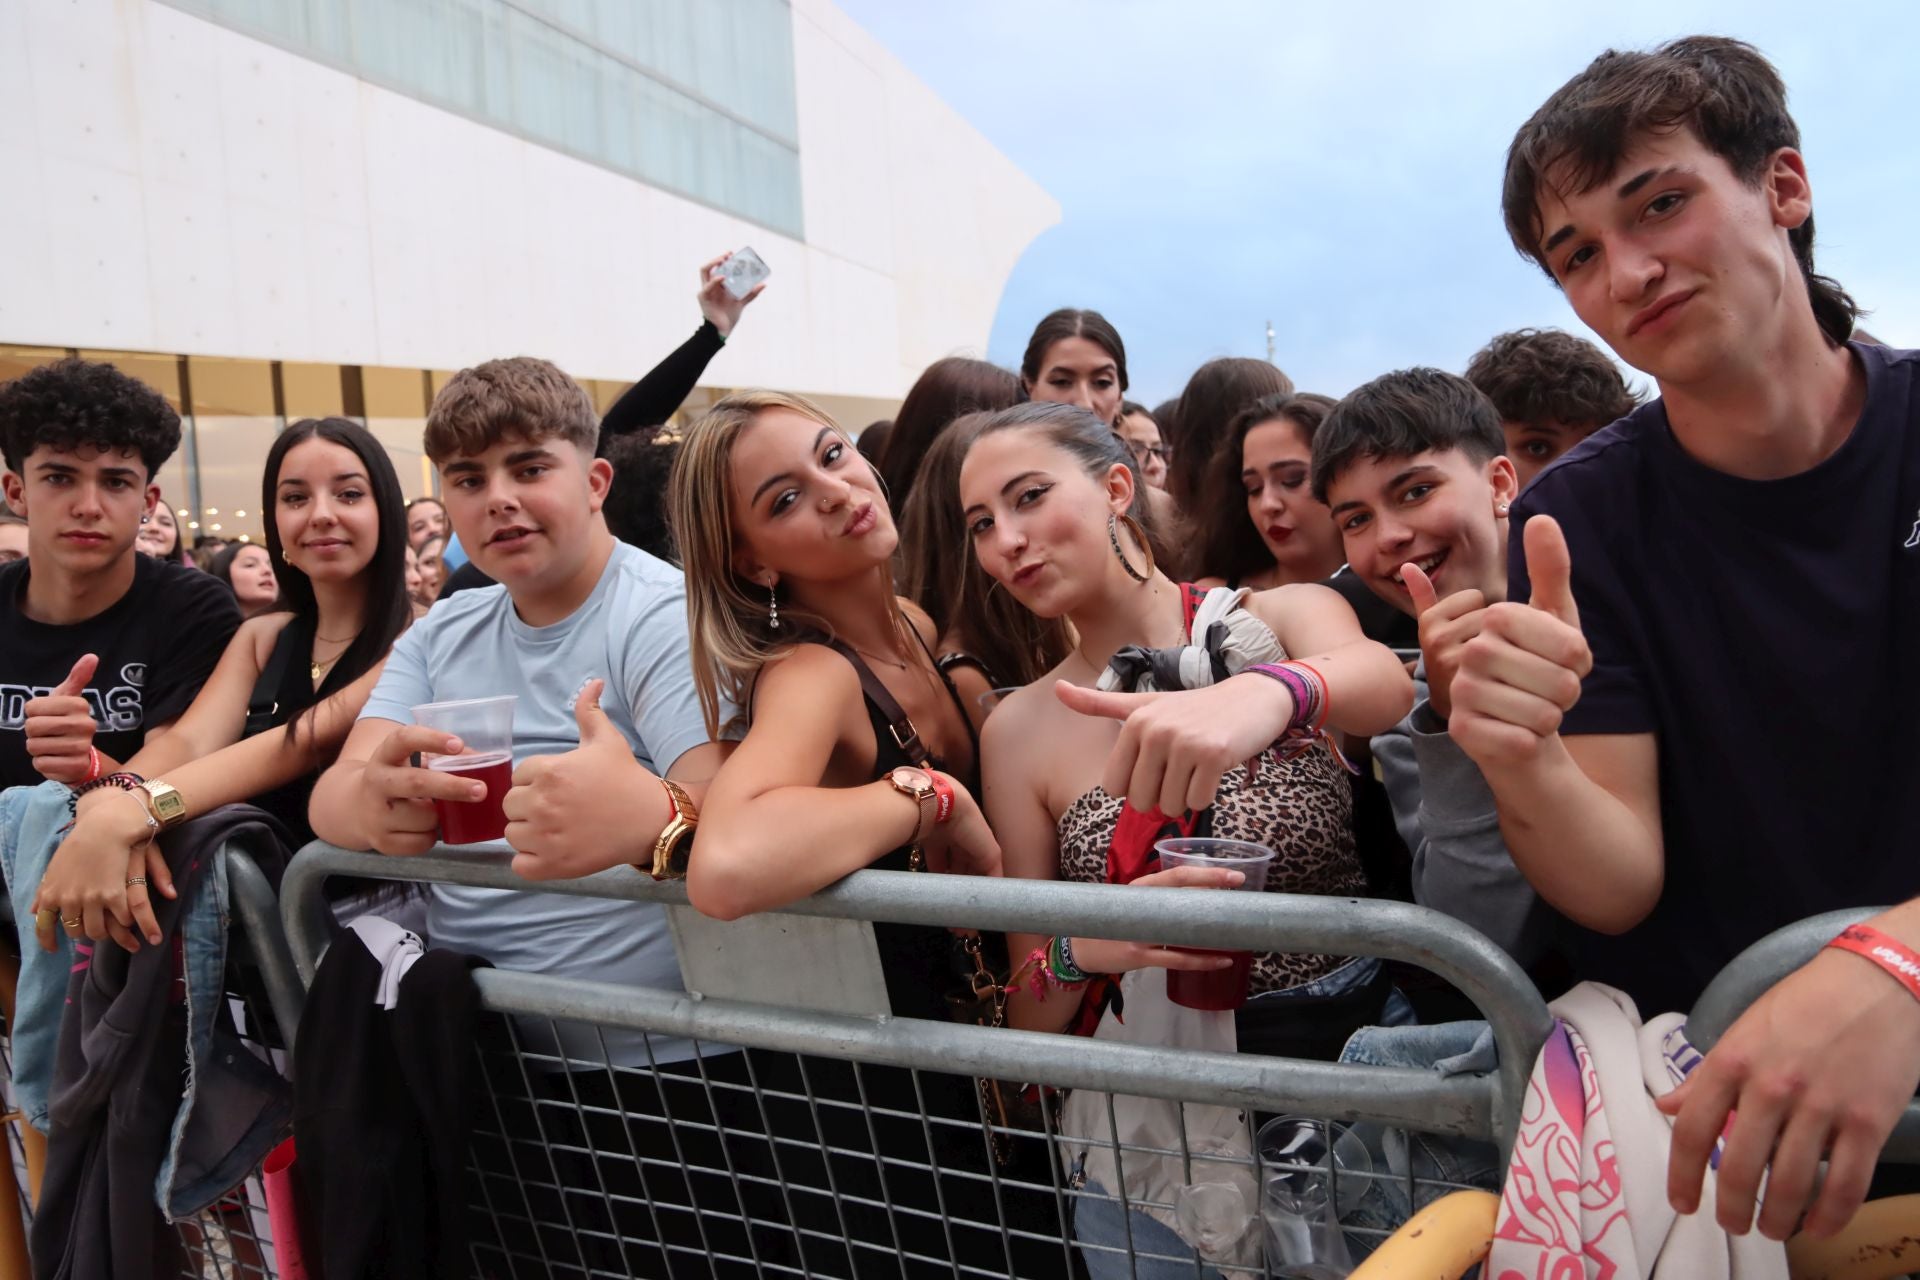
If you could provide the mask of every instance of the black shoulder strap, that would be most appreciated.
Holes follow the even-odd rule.
[[[248,713],[249,724],[270,724],[278,714],[278,696],[289,665],[293,660],[293,651],[298,647],[296,634],[297,622],[290,622],[276,638],[274,646],[256,681],[249,700]]]
[[[898,747],[921,768],[931,768],[930,758],[920,739],[916,728],[889,690],[852,647],[837,639],[831,638],[824,641],[854,667],[867,700],[880,710]]]

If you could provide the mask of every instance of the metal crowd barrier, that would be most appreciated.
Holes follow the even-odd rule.
[[[508,1044],[481,1051],[484,1096],[474,1137],[476,1272],[492,1275],[684,1274],[737,1274],[1062,1276],[1079,1273],[1069,1220],[1095,1197],[1055,1153],[1068,1145],[1110,1149],[1117,1160],[1176,1159],[1186,1180],[1248,1183],[1302,1166],[1261,1164],[1251,1154],[1254,1117],[1283,1113],[1508,1146],[1529,1072],[1551,1022],[1539,995],[1515,962],[1479,935],[1440,914],[1400,903],[1273,894],[1240,895],[864,871],[760,921],[797,934],[821,920],[1151,939],[1169,945],[1383,957],[1417,964],[1452,982],[1483,1010],[1500,1050],[1499,1072],[1479,1077],[1136,1045],[946,1022],[806,1009],[710,992],[689,965],[690,994],[483,968],[473,974],[483,1008],[506,1016]],[[313,845],[300,853],[282,879],[282,910],[294,962],[310,981],[331,933],[321,885],[336,874],[658,904],[688,912],[684,886],[630,874],[534,885],[513,875],[504,856],[464,853],[397,859]],[[1109,1100],[1106,1135],[1062,1135],[1045,1109],[1037,1131],[986,1123],[973,1094],[975,1077],[1176,1102],[1178,1133],[1163,1146],[1124,1142]],[[1180,1212],[1178,1203],[1108,1189],[1122,1236],[1104,1247],[1126,1271],[1157,1256],[1125,1208]],[[1245,1112],[1246,1139],[1226,1155],[1188,1140],[1194,1105]],[[1337,1198],[1341,1176],[1400,1187],[1407,1202],[1458,1185],[1410,1167],[1400,1173],[1324,1171]],[[606,1039],[623,1031],[644,1036],[644,1059],[610,1066]],[[672,1036],[694,1041],[698,1056],[674,1066],[655,1060],[655,1047]],[[1013,1151],[1008,1166],[991,1158],[996,1139]],[[737,926],[700,921],[724,940]],[[964,1094],[968,1111],[941,1103]]]
[[[1863,908],[1830,912],[1788,925],[1747,948],[1719,973],[1696,1002],[1688,1020],[1688,1036],[1703,1054],[1714,1046],[1742,1013],[1777,983],[1807,963],[1844,928],[1876,915],[1885,908]],[[1882,1161],[1920,1163],[1920,1100],[1916,1100],[1900,1119],[1882,1151]]]

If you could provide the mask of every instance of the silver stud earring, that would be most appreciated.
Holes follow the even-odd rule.
[[[782,626],[779,620],[777,594],[774,587],[769,585],[769,609],[768,618],[770,630],[778,630]]]
[[[1503,516],[1508,514],[1510,504],[1505,501],[1500,501],[1497,506],[1497,513]]]

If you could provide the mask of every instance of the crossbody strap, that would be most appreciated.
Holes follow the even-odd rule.
[[[914,725],[890,691],[852,647],[837,639],[828,639],[827,643],[854,667],[866,698],[879,709],[897,746],[921,769],[932,769],[931,761]]]

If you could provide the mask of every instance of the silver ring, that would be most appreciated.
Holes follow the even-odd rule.
[[[136,876],[126,880],[126,887],[131,887],[137,885],[146,886],[148,882],[146,877],[142,876]]]

